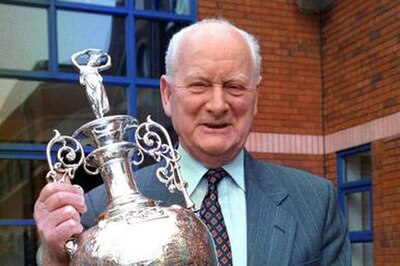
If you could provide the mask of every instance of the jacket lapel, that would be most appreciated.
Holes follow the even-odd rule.
[[[249,266],[262,265],[289,265],[290,257],[296,230],[296,222],[292,216],[286,211],[282,205],[289,195],[279,181],[278,177],[269,169],[269,165],[263,164],[252,159],[250,155],[246,153],[245,158],[245,172],[246,194],[247,218],[247,254]]]

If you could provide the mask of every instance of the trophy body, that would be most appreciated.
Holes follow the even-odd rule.
[[[97,119],[85,124],[70,137],[60,135],[57,131],[55,137],[50,141],[47,150],[50,170],[47,176],[48,181],[65,182],[67,178],[72,178],[77,167],[82,164],[89,174],[101,174],[109,199],[107,208],[98,218],[98,224],[68,242],[66,246],[69,252],[72,265],[212,265],[217,265],[214,247],[212,238],[205,226],[193,211],[194,206],[186,190],[186,184],[180,175],[178,162],[179,154],[173,147],[168,134],[164,128],[149,118],[145,123],[140,124],[132,117],[125,115],[103,117],[104,107],[92,104],[92,108],[102,109],[95,112]],[[135,181],[133,166],[142,163],[145,155],[149,155],[162,165],[157,171],[157,179],[163,183],[172,191],[177,190],[182,192],[186,203],[185,207],[174,205],[167,207],[160,206],[159,202],[145,197],[138,190]],[[58,150],[58,162],[53,166],[50,154],[51,147],[56,143],[60,143],[64,146]],[[84,159],[82,145],[76,140],[89,141],[95,149]],[[95,53],[99,57],[99,51],[91,49],[88,54]],[[80,151],[81,157],[76,164],[76,157]],[[75,148],[68,147],[72,142]],[[69,163],[64,160],[74,161],[75,163]],[[95,99],[90,102],[102,102]],[[129,141],[134,136],[135,141]]]
[[[101,220],[98,225],[84,232],[77,241],[77,248],[72,257],[72,265],[193,265],[216,265],[213,252],[210,248],[209,238],[201,223],[194,214],[178,206],[165,207],[151,206],[146,206],[110,216]]]

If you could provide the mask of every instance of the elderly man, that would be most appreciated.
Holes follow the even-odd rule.
[[[350,265],[350,247],[344,220],[339,210],[333,188],[329,181],[304,172],[256,160],[244,150],[244,146],[257,111],[258,85],[260,81],[261,59],[257,42],[251,35],[222,20],[204,20],[182,30],[173,37],[168,48],[166,58],[166,75],[162,76],[160,85],[164,112],[172,118],[173,125],[179,137],[179,149],[181,156],[182,175],[189,184],[189,191],[195,203],[201,207],[200,215],[206,225],[214,230],[204,214],[211,205],[210,194],[217,198],[216,206],[222,213],[219,218],[225,233],[224,243],[227,248],[216,247],[221,265]],[[72,186],[49,183],[43,190],[35,206],[35,217],[43,245],[43,261],[51,266],[68,262],[63,246],[69,237],[95,224],[95,219],[103,210],[107,203],[104,186],[99,187],[85,195],[85,202],[81,189]],[[160,187],[154,177],[155,166],[149,166],[136,173],[139,188],[144,195],[162,200],[166,205],[183,202],[178,196],[170,198],[166,189]]]

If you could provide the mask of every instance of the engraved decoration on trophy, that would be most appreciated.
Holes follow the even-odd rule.
[[[179,152],[174,148],[166,129],[149,118],[141,124],[133,117],[126,115],[104,116],[109,110],[109,105],[102,79],[99,72],[111,67],[111,59],[109,55],[97,49],[86,49],[71,56],[72,62],[80,72],[80,83],[84,86],[96,119],[83,125],[70,136],[63,136],[57,131],[47,147],[47,154],[50,170],[46,176],[47,182],[60,182],[65,183],[72,179],[77,168],[82,164],[87,174],[101,174],[108,196],[108,205],[103,214],[98,217],[98,224],[72,239],[66,244],[66,248],[71,257],[71,265],[217,265],[216,255],[212,238],[206,227],[194,213],[194,205],[187,192],[187,184],[183,179],[179,170]],[[169,189],[171,193],[177,190],[183,194],[186,207],[174,205],[163,208],[158,201],[146,198],[137,188],[132,165],[140,165],[146,156],[150,156],[161,165],[156,172],[157,179]],[[79,141],[92,144],[95,149],[86,156]],[[52,161],[51,150],[58,147],[56,164]],[[133,134],[135,142],[128,141],[131,134]],[[86,63],[82,63],[82,57],[87,58]]]

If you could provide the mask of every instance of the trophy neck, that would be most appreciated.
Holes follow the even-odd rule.
[[[124,154],[123,157],[117,157],[113,159],[105,158],[104,164],[103,164],[98,168],[104,182],[108,195],[109,202],[107,211],[110,217],[116,217],[126,212],[137,210],[147,207],[153,207],[158,204],[154,201],[150,200],[142,195],[139,191],[136,184],[134,173],[133,173],[131,157],[126,157]],[[102,149],[99,149],[98,153],[102,154]],[[129,151],[128,147],[124,148]],[[125,146],[131,145],[129,143]],[[115,147],[114,147],[110,149],[115,149]]]
[[[131,161],[126,158],[117,158],[102,165],[100,169],[100,173],[102,177],[108,192],[109,200],[111,201],[125,197],[130,195],[139,193],[134,177]]]
[[[108,193],[110,203],[119,199],[137,194],[139,194],[134,177],[132,166],[132,159],[131,159],[136,148],[135,144],[128,142],[120,142],[107,145],[99,148],[95,150],[86,157],[85,165],[96,169],[100,172]]]

